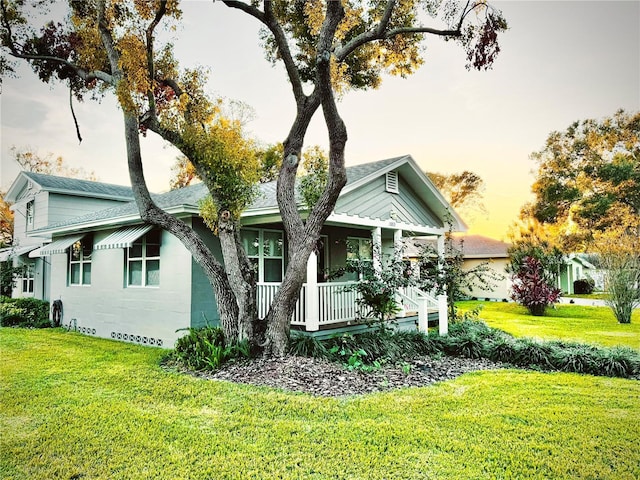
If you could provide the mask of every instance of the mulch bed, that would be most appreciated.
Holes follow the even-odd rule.
[[[455,378],[467,372],[505,368],[506,365],[483,359],[473,359],[443,356],[439,358],[424,357],[408,361],[402,366],[385,365],[372,371],[350,370],[341,365],[321,359],[295,356],[282,358],[259,358],[230,362],[214,372],[184,372],[201,378],[270,387],[296,392],[302,392],[318,396],[336,397],[358,395],[410,387],[420,387]]]

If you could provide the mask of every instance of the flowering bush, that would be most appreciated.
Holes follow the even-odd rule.
[[[559,299],[561,292],[558,288],[552,286],[546,277],[542,263],[539,259],[531,256],[524,257],[521,267],[513,276],[513,282],[511,298],[518,303],[526,307],[532,315],[539,316],[544,315],[546,308],[554,303]]]

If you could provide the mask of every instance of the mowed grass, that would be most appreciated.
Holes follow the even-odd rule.
[[[640,382],[635,380],[513,370],[474,373],[432,386],[343,399],[320,398],[270,389],[201,379],[162,370],[159,366],[164,350],[121,343],[58,330],[25,330],[0,328],[0,431],[0,478],[7,479],[522,479],[640,479],[640,453],[637,444],[640,427]]]
[[[626,346],[640,351],[640,309],[634,310],[630,324],[622,324],[618,323],[610,308],[605,306],[600,307],[563,304],[547,309],[545,316],[537,317],[530,314],[526,308],[515,303],[474,301],[466,301],[456,303],[461,312],[469,311],[481,305],[479,317],[491,327],[500,329],[517,337],[527,337],[548,340],[558,340],[575,341],[604,346]]]

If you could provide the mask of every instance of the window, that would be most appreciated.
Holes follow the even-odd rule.
[[[127,250],[127,286],[151,287],[155,287],[159,286],[160,280],[160,250],[161,230],[153,230],[137,240]]]
[[[347,237],[347,260],[372,260],[373,258],[372,238],[365,238]]]
[[[93,235],[88,235],[72,244],[69,250],[69,285],[91,285],[91,264],[93,248]]]
[[[254,265],[258,282],[281,282],[283,277],[284,253],[284,247],[283,236],[282,231],[268,230],[242,229],[241,236],[245,251],[250,260]]]
[[[34,264],[31,263],[23,265],[22,278],[22,293],[29,293],[34,294]]]
[[[373,258],[373,243],[371,238],[348,237],[346,242],[347,252],[346,257],[348,265],[352,261],[359,260],[365,262],[372,262]],[[343,279],[346,281],[354,281],[362,279],[362,272],[359,273],[355,272],[348,272]]]
[[[26,203],[26,224],[27,228],[32,228],[34,223],[34,201],[32,200]]]

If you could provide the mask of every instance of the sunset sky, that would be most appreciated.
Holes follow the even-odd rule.
[[[500,39],[502,50],[492,70],[484,72],[466,71],[463,51],[452,42],[445,43],[439,38],[426,38],[425,63],[416,74],[406,79],[386,77],[378,90],[348,93],[338,105],[349,132],[346,154],[347,166],[410,153],[424,170],[449,174],[471,169],[485,181],[484,204],[488,213],[467,216],[470,232],[504,240],[523,203],[529,200],[535,165],[528,156],[543,147],[549,132],[566,129],[573,121],[609,116],[621,108],[630,111],[640,110],[640,1],[578,2],[511,1],[491,3],[502,11],[511,28]],[[99,103],[89,100],[74,105],[83,139],[79,144],[68,103],[68,89],[44,85],[22,64],[19,78],[3,78],[1,101],[1,149],[0,190],[8,188],[19,170],[9,150],[13,146],[62,156],[69,165],[95,172],[101,182],[128,184],[121,114],[110,95]],[[207,65],[211,67],[210,92],[214,95],[243,101],[255,109],[255,119],[247,126],[252,135],[266,144],[284,140],[293,117],[294,101],[282,67],[272,67],[265,59],[259,43],[257,22],[238,11],[229,10],[220,2],[190,0],[183,4],[183,23],[176,35],[176,55],[184,66]],[[152,191],[166,191],[177,152],[149,134],[142,142],[147,181]],[[322,120],[318,113],[305,144],[328,147]]]

